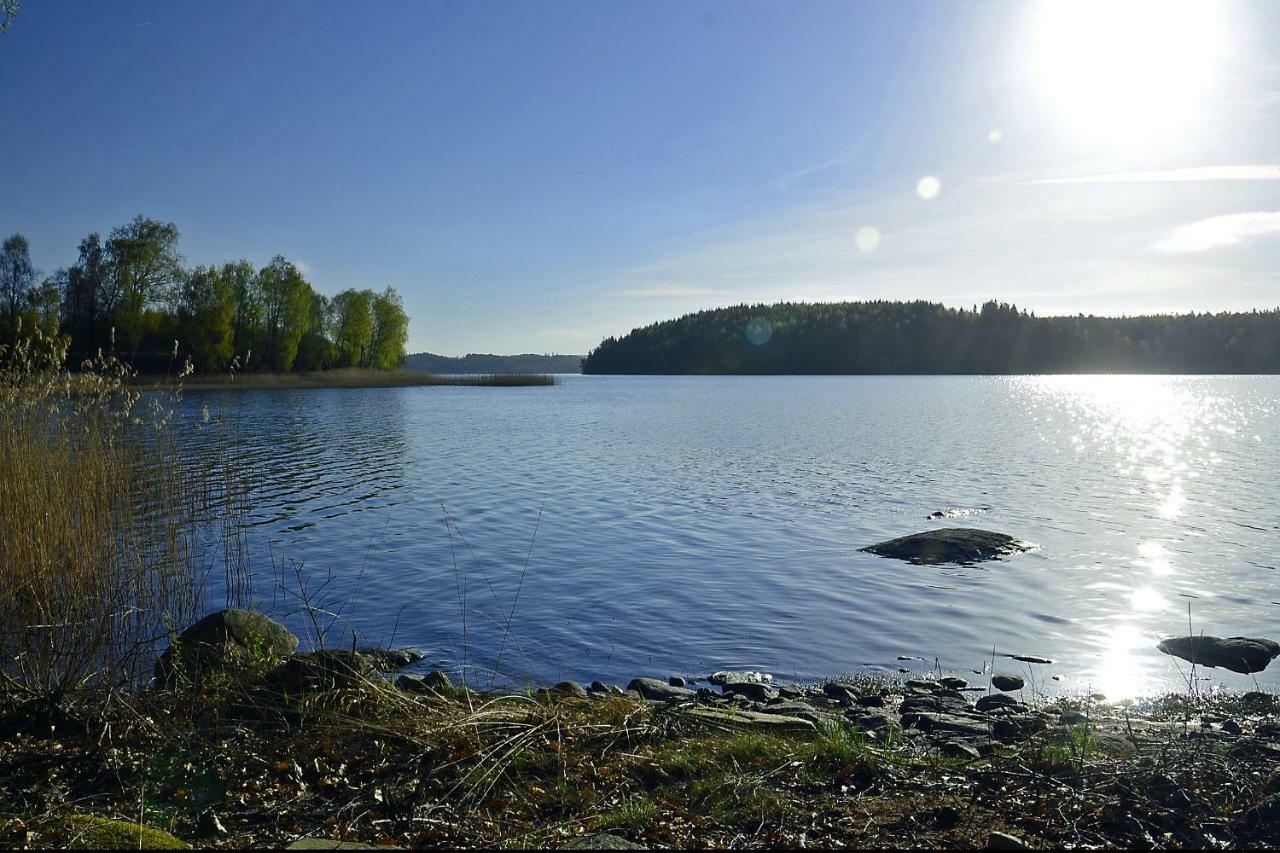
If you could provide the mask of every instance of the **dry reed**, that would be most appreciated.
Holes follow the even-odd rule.
[[[198,603],[197,568],[201,538],[215,495],[230,492],[207,478],[209,470],[181,451],[174,431],[176,393],[142,395],[130,385],[133,371],[113,356],[100,354],[74,373],[65,367],[66,340],[36,335],[0,351],[0,669],[13,688],[53,698],[86,684],[118,684],[134,682],[150,660],[153,644],[174,626],[185,627]]]

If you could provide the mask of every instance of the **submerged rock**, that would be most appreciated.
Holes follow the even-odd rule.
[[[1238,637],[1222,638],[1206,635],[1165,639],[1156,648],[1165,653],[1210,668],[1220,667],[1239,673],[1252,673],[1264,670],[1280,653],[1280,644],[1263,638]]]
[[[406,648],[400,648],[384,649],[372,647],[365,647],[356,651],[378,671],[383,672],[388,672],[404,668],[425,658],[424,654],[416,649]]]
[[[973,528],[945,528],[922,532],[879,543],[860,549],[865,552],[918,564],[970,564],[990,560],[1033,549],[1033,544],[1000,533]]]

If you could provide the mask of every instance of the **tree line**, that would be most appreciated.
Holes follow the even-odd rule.
[[[392,369],[404,362],[409,321],[397,292],[348,289],[330,297],[315,291],[296,265],[279,254],[260,269],[245,260],[187,268],[178,250],[179,232],[175,225],[140,216],[102,236],[92,232],[79,243],[77,262],[44,277],[31,264],[28,240],[17,233],[0,244],[0,342],[11,343],[37,329],[48,339],[66,335],[74,364],[101,351],[113,351],[143,372],[165,371],[175,358],[190,358],[199,373],[220,373],[232,368],[281,372],[349,367]]]
[[[622,337],[606,339],[583,360],[583,373],[628,374],[983,374],[1131,372],[1140,373],[1280,373],[1280,310],[1124,317],[1072,316],[1039,317],[1010,304],[993,301],[965,310],[928,302],[867,301],[863,302],[744,305],[703,311],[640,328]]]

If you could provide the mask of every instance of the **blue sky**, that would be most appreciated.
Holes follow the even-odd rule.
[[[26,0],[9,33],[0,34],[0,77],[10,101],[0,139],[0,232],[27,234],[35,261],[46,273],[73,261],[79,238],[142,214],[178,223],[189,264],[288,255],[323,293],[350,287],[397,287],[412,318],[410,349],[440,352],[585,352],[603,337],[693,310],[748,301],[922,297],[962,306],[998,297],[1044,313],[1120,313],[1277,307],[1280,294],[1280,4],[1155,2],[677,2],[667,3],[221,2]]]

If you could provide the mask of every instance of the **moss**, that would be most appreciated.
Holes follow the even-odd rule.
[[[80,849],[94,849],[98,850],[121,849],[166,850],[179,849],[191,849],[191,846],[163,830],[128,821],[113,820],[89,815],[77,815],[68,819],[68,828],[72,836],[70,846]]]

